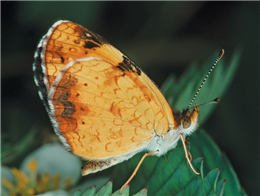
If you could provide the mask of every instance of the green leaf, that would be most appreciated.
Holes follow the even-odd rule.
[[[120,189],[113,193],[111,196],[120,196],[118,195],[123,196],[128,196],[129,194],[129,186],[125,186],[127,187],[123,187],[125,188],[123,189],[121,195],[120,193]]]
[[[143,189],[137,193],[132,196],[147,196],[147,188],[145,188]]]
[[[216,189],[212,189],[210,193],[207,195],[212,196],[217,196],[217,193],[219,193],[219,196],[220,196],[224,195],[225,181],[227,180],[222,179],[224,180],[219,181],[217,185]]]
[[[73,193],[72,196],[81,196],[81,192],[79,191],[77,191]]]
[[[101,188],[96,194],[96,196],[98,196],[111,195],[112,193],[112,183],[110,180],[106,185]]]
[[[88,189],[81,195],[84,196],[95,196],[96,190],[96,189],[97,188],[93,187]],[[108,181],[108,183],[109,183],[109,182]]]
[[[220,178],[224,178],[226,180],[225,189],[225,195],[246,195],[240,184],[236,174],[233,169],[231,164],[229,163],[228,159],[225,154],[222,153],[215,143],[210,137],[210,136],[203,131],[201,130],[197,130],[192,136],[190,139],[191,146],[191,153],[193,157],[201,156],[205,157],[205,161],[204,168],[206,172],[210,171],[211,168],[219,167],[221,169]]]
[[[129,186],[126,186],[122,191],[122,193],[120,193],[120,189],[112,193],[112,185],[113,185],[112,181],[110,181],[102,187],[101,188],[96,194],[96,188],[95,186],[86,190],[82,195],[81,192],[82,191],[76,191],[71,195],[74,196],[104,196],[102,195],[111,196],[129,196]],[[138,192],[135,196],[146,196],[147,194],[147,189],[142,189],[142,190]]]

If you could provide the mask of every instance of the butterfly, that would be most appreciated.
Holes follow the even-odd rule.
[[[33,69],[35,82],[39,89],[39,95],[45,106],[55,132],[67,150],[87,161],[82,168],[82,175],[86,175],[103,170],[131,158],[136,154],[142,151],[146,152],[130,178],[122,187],[126,186],[134,176],[145,157],[155,155],[159,157],[176,147],[178,140],[182,140],[187,160],[194,173],[199,174],[192,165],[190,157],[185,144],[185,137],[193,133],[198,126],[199,108],[197,104],[192,108],[190,107],[209,74],[223,55],[225,50],[222,50],[188,107],[181,112],[174,112],[164,96],[152,80],[128,57],[106,41],[103,37],[75,23],[63,19],[54,23],[38,44],[34,57]]]

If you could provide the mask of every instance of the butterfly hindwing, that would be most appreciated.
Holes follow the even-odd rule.
[[[40,89],[40,95],[44,102],[51,119],[56,132],[59,136],[65,146],[75,154],[89,160],[93,159],[102,160],[109,158],[143,150],[149,142],[153,138],[154,130],[159,133],[165,133],[174,123],[170,106],[160,91],[156,86],[143,72],[135,63],[100,36],[79,25],[66,21],[57,21],[50,29],[40,42],[36,51],[34,64],[35,78]]]

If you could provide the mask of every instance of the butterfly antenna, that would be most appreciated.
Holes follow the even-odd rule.
[[[221,49],[221,50],[218,56],[213,65],[210,69],[209,71],[205,77],[199,88],[191,101],[187,109],[189,109],[191,105],[195,99],[202,87],[210,74],[213,70],[214,68],[217,64],[219,60],[223,57],[224,53],[224,49]]]
[[[199,107],[210,104],[215,103],[221,102],[220,101],[220,99],[218,98],[215,99],[206,103],[195,106],[191,107],[190,109],[197,107]]]

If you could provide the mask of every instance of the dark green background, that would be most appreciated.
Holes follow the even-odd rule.
[[[1,74],[2,78],[1,83],[2,102],[1,117],[2,144],[12,147],[35,125],[40,127],[40,131],[29,146],[36,148],[45,142],[57,139],[52,136],[52,128],[44,107],[38,96],[38,90],[33,81],[32,65],[34,52],[39,40],[53,23],[59,19],[71,20],[101,35],[111,43],[130,57],[160,86],[167,77],[173,73],[178,76],[192,63],[197,63],[198,67],[217,50],[225,49],[224,61],[228,61],[239,46],[242,50],[241,62],[234,80],[231,86],[206,124],[202,125],[214,139],[221,149],[229,158],[244,188],[249,195],[259,195],[260,174],[259,167],[259,156],[260,122],[259,109],[260,37],[259,27],[260,23],[260,2],[255,2],[1,2]],[[19,166],[21,160],[27,154],[22,154],[16,160],[4,162],[9,166]]]

